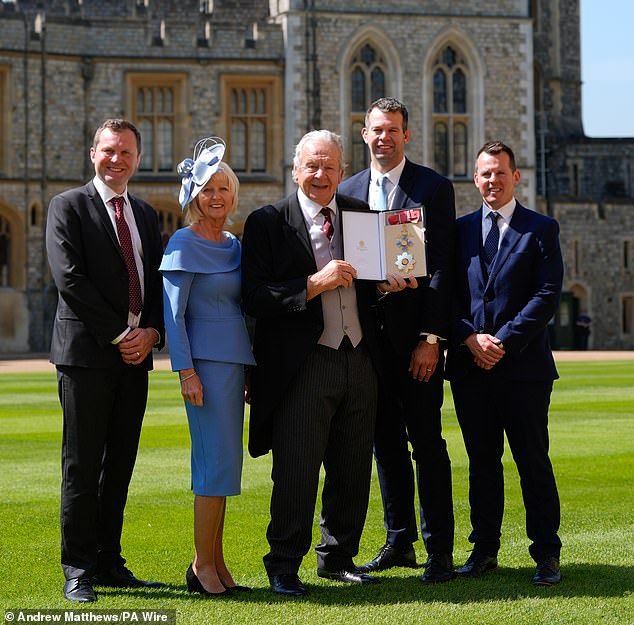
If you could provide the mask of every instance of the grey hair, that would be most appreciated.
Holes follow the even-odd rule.
[[[340,157],[340,170],[343,171],[345,166],[344,162],[343,143],[340,135],[339,135],[327,129],[311,130],[302,137],[296,146],[293,162],[294,170],[300,167],[302,153],[306,143],[313,141],[321,141],[334,144],[338,149]],[[296,183],[295,173],[293,173],[293,178]]]

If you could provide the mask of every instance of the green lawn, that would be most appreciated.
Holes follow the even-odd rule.
[[[507,453],[507,505],[498,570],[479,580],[459,580],[433,587],[422,586],[415,571],[399,569],[382,573],[383,584],[369,588],[345,586],[316,578],[314,555],[306,556],[300,574],[311,590],[306,599],[286,600],[270,594],[261,559],[267,548],[265,537],[270,489],[270,457],[245,460],[242,496],[229,499],[225,546],[226,556],[237,582],[255,587],[255,592],[226,599],[207,600],[186,593],[183,576],[192,556],[192,498],[189,488],[188,434],[175,375],[164,371],[152,373],[149,405],[127,509],[123,546],[130,568],[141,578],[163,580],[168,587],[151,591],[104,589],[90,609],[177,609],[177,624],[369,624],[465,624],[469,625],[616,624],[634,623],[634,516],[634,362],[560,363],[561,380],[554,387],[550,423],[552,456],[562,501],[562,584],[553,588],[532,587],[533,564],[528,555],[523,512],[516,471]],[[61,598],[63,580],[59,563],[58,503],[61,419],[54,374],[1,374],[0,383],[0,609],[79,608]],[[461,565],[468,555],[467,462],[450,395],[446,398],[444,423],[453,465],[456,524],[455,562]],[[379,489],[374,478],[368,516],[358,562],[370,559],[384,540]],[[417,546],[419,560],[424,560],[420,541]]]

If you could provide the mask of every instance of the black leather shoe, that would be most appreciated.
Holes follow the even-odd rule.
[[[306,595],[307,591],[297,574],[282,574],[278,575],[269,575],[270,586],[273,592],[284,595],[291,596],[302,596]]]
[[[93,602],[97,600],[97,597],[88,578],[84,577],[79,577],[66,580],[63,591],[64,597],[69,600],[79,602]]]
[[[551,586],[557,584],[561,581],[560,564],[559,558],[555,556],[552,556],[538,562],[534,576],[532,580],[533,584],[541,586]]]
[[[445,582],[450,580],[454,577],[453,562],[452,554],[442,553],[431,553],[425,565],[425,571],[421,578],[422,583],[431,584]]]
[[[90,581],[94,585],[124,588],[132,588],[151,587],[153,588],[166,586],[161,582],[144,581],[136,578],[130,570],[122,565],[96,573]]]
[[[317,569],[317,575],[322,578],[348,583],[352,583],[366,585],[377,584],[381,582],[378,578],[367,575],[356,570],[350,570],[330,571],[323,569]]]
[[[357,571],[361,573],[368,573],[385,570],[394,567],[400,567],[417,568],[416,556],[413,547],[405,550],[398,549],[387,542],[380,550],[378,555],[371,562],[356,567]]]
[[[193,570],[192,562],[186,572],[186,580],[188,593],[199,593],[204,596],[209,598],[227,596],[232,593],[227,589],[221,592],[215,593],[206,590]]]
[[[497,556],[489,556],[474,550],[469,557],[465,565],[460,568],[455,572],[458,577],[478,577],[490,570],[497,568]]]

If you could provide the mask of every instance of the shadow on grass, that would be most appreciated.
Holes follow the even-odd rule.
[[[383,605],[425,602],[439,602],[457,604],[532,598],[618,597],[626,595],[634,589],[634,566],[601,565],[576,563],[562,567],[562,583],[552,587],[536,587],[530,582],[535,569],[528,567],[514,569],[501,567],[478,579],[457,579],[451,582],[434,585],[423,585],[419,580],[419,575],[405,577],[391,576],[387,573],[381,574],[379,585],[365,586],[341,584],[315,579],[305,579],[309,594],[303,598],[288,598],[273,594],[268,587],[254,588],[252,593],[234,593],[226,597],[210,598],[188,593],[184,585],[169,585],[160,589],[152,589],[151,595],[144,589],[135,590],[108,588],[98,588],[99,594],[105,596],[144,596],[148,599],[253,603],[271,604],[293,602],[327,605]]]

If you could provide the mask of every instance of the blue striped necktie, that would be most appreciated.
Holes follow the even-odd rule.
[[[499,237],[499,233],[498,220],[500,216],[496,211],[491,211],[488,216],[491,220],[491,228],[486,238],[484,245],[484,252],[487,268],[491,265],[498,251]]]

